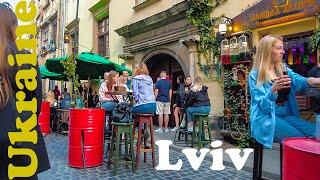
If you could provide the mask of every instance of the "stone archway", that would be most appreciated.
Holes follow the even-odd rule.
[[[184,65],[180,59],[178,55],[171,50],[169,49],[162,48],[160,49],[154,50],[148,53],[143,57],[142,62],[146,63],[147,66],[149,70],[151,76],[154,82],[156,82],[157,78],[162,70],[165,70],[172,81],[173,90],[177,90],[177,85],[176,80],[178,76],[185,76],[187,71],[184,69],[186,69]]]

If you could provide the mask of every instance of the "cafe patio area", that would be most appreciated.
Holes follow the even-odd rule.
[[[114,176],[111,167],[110,171],[107,167],[107,158],[104,156],[104,162],[102,165],[95,167],[83,169],[79,168],[73,168],[68,166],[68,136],[54,133],[52,133],[44,137],[51,165],[51,169],[40,174],[39,175],[39,179],[108,179],[197,179],[201,176],[201,179],[235,179],[240,180],[251,179],[252,175],[252,171],[243,171],[245,170],[238,171],[233,167],[227,165],[231,163],[226,163],[226,169],[222,171],[214,171],[210,169],[212,162],[212,157],[208,155],[203,161],[200,167],[197,171],[193,170],[186,157],[181,151],[185,147],[173,145],[170,146],[170,164],[176,164],[179,158],[184,162],[180,171],[157,171],[152,166],[151,154],[148,154],[147,164],[141,160],[140,167],[136,172],[132,172],[129,165],[127,169],[124,164],[119,164],[118,175]],[[174,132],[167,133],[155,133],[155,141],[164,139],[173,141],[174,136]],[[156,167],[158,163],[158,149],[156,145]],[[222,148],[229,148],[233,145],[224,144]]]
[[[170,164],[176,164],[179,158],[184,162],[180,171],[157,171],[152,166],[151,154],[148,154],[147,164],[141,160],[140,167],[136,172],[132,172],[129,165],[127,169],[124,164],[119,164],[118,175],[114,176],[112,172],[112,167],[109,171],[106,157],[104,157],[104,161],[102,165],[90,168],[73,168],[68,165],[68,136],[55,133],[52,133],[44,137],[51,165],[51,169],[40,174],[39,175],[39,179],[193,179],[201,177],[203,179],[252,179],[252,174],[253,154],[252,152],[242,170],[239,171],[235,169],[231,161],[224,152],[224,165],[226,166],[225,170],[219,171],[214,171],[210,169],[212,162],[212,156],[208,153],[197,172],[193,170],[186,157],[181,151],[185,147],[174,145],[175,144],[170,145]],[[279,179],[279,156],[279,152],[276,147],[275,150],[265,150],[265,159],[263,172],[264,176],[273,179]],[[155,140],[169,140],[173,141],[175,132],[169,132],[167,133],[155,133]],[[225,149],[234,147],[234,146],[224,141],[222,148]],[[156,167],[158,164],[158,148],[156,145]]]

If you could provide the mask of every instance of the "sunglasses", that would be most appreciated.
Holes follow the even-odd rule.
[[[4,5],[4,7],[6,7],[8,9],[12,10],[12,6],[9,4],[11,3],[5,2],[1,3],[0,4],[0,5]]]

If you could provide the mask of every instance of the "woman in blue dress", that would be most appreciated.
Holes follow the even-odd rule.
[[[252,69],[249,75],[249,85],[251,97],[250,110],[250,119],[252,135],[258,142],[268,148],[271,148],[273,141],[281,142],[284,138],[291,137],[308,137],[314,135],[315,127],[314,123],[306,121],[300,118],[297,102],[295,96],[296,92],[302,91],[309,86],[315,86],[320,84],[320,78],[307,78],[303,77],[283,65],[282,61],[284,53],[283,42],[283,38],[279,36],[267,35],[260,40],[257,50],[256,59],[254,60]]]

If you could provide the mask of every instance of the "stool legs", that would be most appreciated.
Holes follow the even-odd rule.
[[[254,151],[254,156],[253,173],[253,180],[261,180],[262,178],[262,171],[263,155],[263,146],[259,143],[256,141],[255,140]]]
[[[143,142],[143,146],[144,160],[145,163],[147,160],[147,152],[151,149],[146,149],[147,145],[147,140],[144,136],[144,139],[142,143],[142,131],[143,125],[146,132],[149,127],[150,129],[151,146],[152,160],[152,164],[154,168],[155,166],[155,152],[154,143],[155,145],[154,136],[154,129],[152,119],[152,117],[140,117],[138,116],[135,120],[139,122],[138,135],[138,136],[136,148],[136,170],[138,170],[140,163],[140,158],[141,146]],[[135,130],[135,124],[134,126],[133,133]]]
[[[152,162],[154,169],[155,167],[155,151],[154,144],[155,146],[154,135],[154,127],[152,121],[150,124],[150,128],[151,142],[152,156]]]

